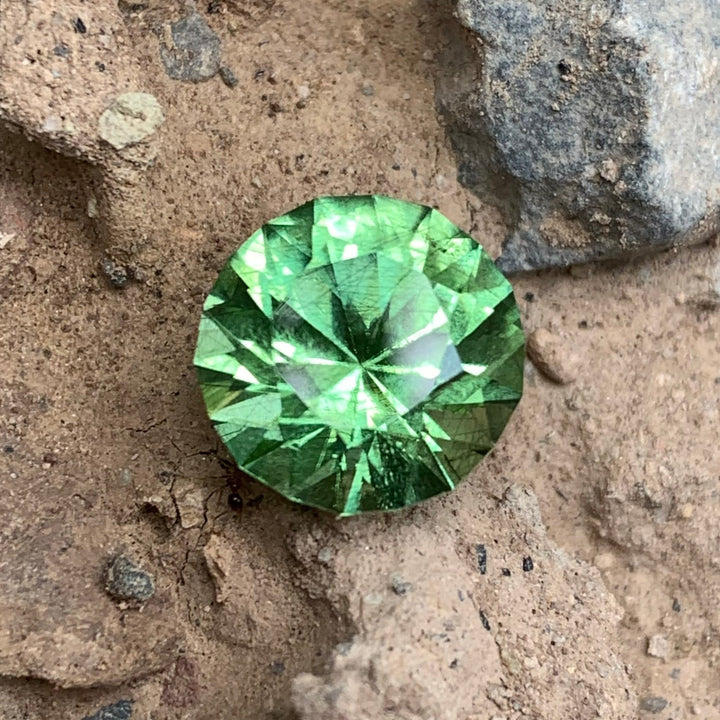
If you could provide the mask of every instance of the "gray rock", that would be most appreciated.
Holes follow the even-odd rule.
[[[164,120],[162,108],[155,97],[151,94],[131,92],[117,96],[111,106],[100,116],[98,131],[101,138],[118,150],[140,143],[155,133]]]
[[[221,42],[219,38],[199,14],[194,13],[170,25],[172,45],[160,44],[160,56],[168,76],[173,79],[191,82],[200,82],[212,77],[219,71],[221,64]]]
[[[654,657],[662,659],[666,659],[669,651],[669,643],[666,636],[660,634],[649,637],[646,651],[648,656]]]
[[[655,714],[662,712],[668,705],[668,702],[665,698],[656,696],[647,696],[640,699],[640,709],[647,712]]]
[[[456,16],[472,33],[450,43],[438,83],[438,104],[444,114],[459,162],[459,180],[503,209],[511,229],[499,263],[506,272],[570,264],[706,239],[717,231],[720,218],[720,105],[716,100],[720,77],[720,4],[711,0],[691,0],[687,2],[627,0],[458,0]]]
[[[230,88],[234,88],[238,85],[238,81],[237,77],[230,67],[226,66],[221,66],[219,69],[219,74],[223,82],[226,86]]]
[[[391,587],[394,593],[399,596],[403,596],[407,594],[412,588],[412,584],[403,580],[399,575],[393,575],[391,579]]]
[[[117,288],[123,288],[127,285],[129,278],[128,271],[124,266],[115,264],[111,259],[107,258],[101,262],[102,270],[112,285]]]
[[[122,700],[115,703],[105,706],[91,716],[87,716],[82,720],[130,720],[132,716],[132,712],[133,700]]]
[[[153,578],[124,555],[118,555],[107,568],[105,589],[108,594],[119,600],[144,602],[154,596],[155,588]]]

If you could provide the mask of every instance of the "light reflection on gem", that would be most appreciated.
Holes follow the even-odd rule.
[[[240,467],[290,499],[343,515],[403,507],[453,488],[494,445],[522,394],[524,338],[511,287],[479,245],[433,209],[379,196],[320,198],[264,225],[228,260],[204,306],[195,361],[210,419]]]

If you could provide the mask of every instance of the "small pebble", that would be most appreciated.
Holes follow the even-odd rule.
[[[133,700],[122,700],[115,703],[105,706],[90,716],[86,716],[83,720],[130,720],[133,712],[132,708],[133,704]]]
[[[238,79],[234,72],[227,66],[222,65],[219,69],[219,74],[221,79],[226,86],[230,88],[235,88],[238,84]]]
[[[77,17],[73,22],[73,26],[76,32],[81,34],[85,34],[87,32],[87,28],[85,24],[81,18]]]
[[[169,28],[172,39],[171,45],[161,44],[160,55],[165,71],[170,78],[187,82],[201,82],[214,76],[221,68],[221,40],[199,13],[192,11],[189,15],[172,23]]]
[[[681,610],[681,605],[678,599],[677,598],[673,598],[672,606],[672,610],[679,613]]]
[[[647,651],[647,655],[653,657],[664,659],[667,658],[669,646],[668,640],[666,636],[658,634],[650,637],[648,640]]]
[[[375,91],[373,86],[369,84],[363,86],[362,90],[362,94],[369,97],[374,95]]]
[[[686,503],[679,507],[678,513],[678,517],[683,520],[690,520],[693,518],[695,509],[693,504],[689,503]]]
[[[647,696],[640,699],[640,709],[655,714],[662,712],[667,706],[668,702],[665,698],[657,696]]]
[[[617,163],[611,159],[605,159],[600,165],[599,171],[602,178],[609,182],[614,183],[620,178],[620,169]]]
[[[523,558],[522,568],[524,572],[531,572],[534,568],[534,564],[532,558],[529,556]]]
[[[477,558],[478,568],[481,574],[485,575],[487,571],[487,552],[486,547],[482,544],[477,544],[476,547]]]
[[[391,587],[394,593],[399,596],[405,596],[412,587],[411,583],[403,581],[401,577],[397,576],[393,576],[391,580]]]
[[[100,137],[114,148],[118,150],[147,141],[154,135],[164,120],[164,114],[162,108],[156,98],[152,94],[136,92],[130,92],[118,95],[100,117],[98,124],[98,130]]]
[[[561,385],[569,384],[576,380],[578,373],[578,361],[576,357],[571,351],[568,342],[555,335],[548,330],[540,327],[528,337],[527,348],[528,356],[537,369],[550,380]]]
[[[53,54],[59,57],[66,58],[70,55],[70,50],[68,46],[64,44],[59,44],[53,48]]]
[[[510,577],[511,575],[511,570],[508,568],[502,568],[502,575],[506,577]]]
[[[275,675],[280,675],[284,673],[286,668],[285,664],[281,661],[277,660],[273,660],[271,664],[271,672]]]
[[[123,266],[117,265],[110,259],[106,259],[102,261],[101,266],[103,272],[113,286],[119,289],[123,288],[128,284],[129,277],[127,269]]]
[[[488,619],[484,612],[481,609],[479,612],[479,616],[481,623],[485,630],[490,631],[491,627]]]
[[[43,131],[48,132],[56,132],[62,130],[62,121],[60,117],[56,115],[52,114],[46,117],[43,124]]]
[[[106,570],[105,587],[107,593],[114,598],[119,600],[144,602],[152,597],[155,592],[154,582],[152,577],[124,555],[118,555],[110,564]]]

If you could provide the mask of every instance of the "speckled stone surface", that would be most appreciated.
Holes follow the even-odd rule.
[[[717,61],[720,38],[720,5],[701,0],[679,4],[665,0],[649,4],[638,0],[598,3],[587,0],[459,0],[455,16],[470,32],[447,53],[439,93],[440,106],[448,118],[462,182],[501,206],[511,227],[499,264],[506,272],[576,263],[705,239],[716,231],[720,206],[720,107],[716,100],[720,69]]]

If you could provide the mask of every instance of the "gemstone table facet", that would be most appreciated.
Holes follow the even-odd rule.
[[[524,337],[511,287],[480,246],[436,210],[383,196],[321,197],[267,223],[250,237],[227,262],[204,305],[194,361],[210,419],[240,468],[290,499],[341,515],[401,508],[453,488],[495,444],[522,394]]]

